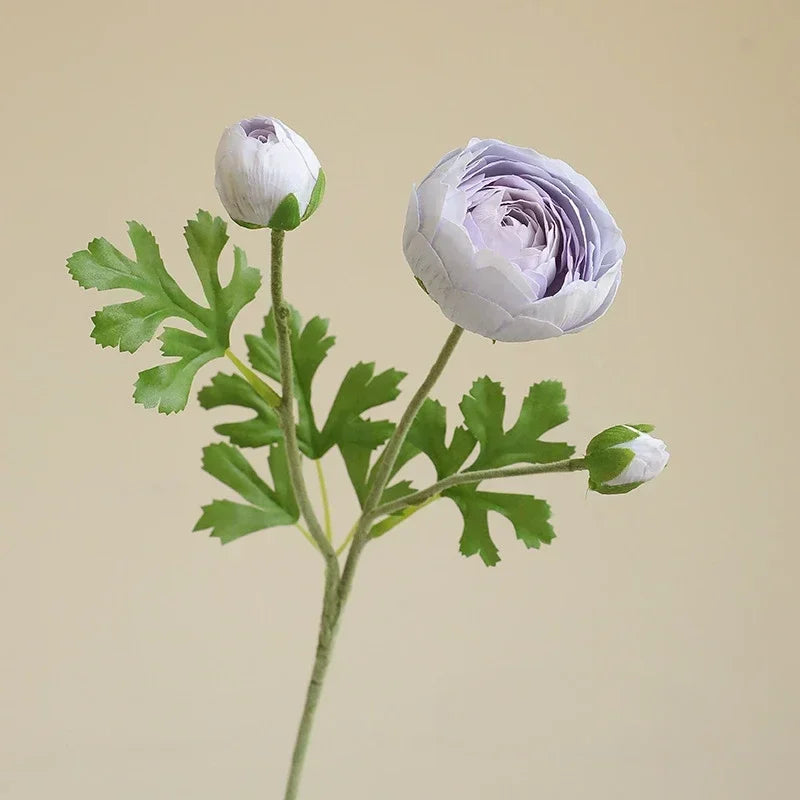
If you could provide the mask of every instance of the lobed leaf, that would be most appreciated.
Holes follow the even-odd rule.
[[[131,259],[104,239],[94,239],[85,250],[74,253],[66,263],[70,274],[82,287],[101,290],[124,289],[136,292],[142,296],[135,300],[105,306],[94,314],[92,336],[101,347],[114,347],[126,352],[134,352],[155,337],[162,323],[171,318],[183,319],[202,334],[191,339],[176,337],[175,328],[166,328],[161,336],[163,356],[177,356],[178,360],[143,371],[136,384],[134,399],[147,407],[157,407],[163,414],[179,411],[185,407],[195,374],[206,362],[222,356],[229,345],[231,325],[239,311],[254,298],[260,283],[259,271],[248,266],[244,252],[236,248],[232,278],[226,287],[221,287],[218,270],[219,259],[228,240],[225,221],[201,210],[195,219],[188,222],[185,229],[188,252],[209,306],[203,307],[187,296],[165,268],[158,245],[152,233],[138,222],[128,223],[128,233],[136,258]]]

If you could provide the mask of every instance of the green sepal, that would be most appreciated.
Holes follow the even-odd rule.
[[[290,231],[296,228],[301,224],[301,219],[298,200],[294,194],[290,193],[283,199],[274,212],[270,219],[267,227],[276,230]]]
[[[604,449],[600,449],[586,455],[585,462],[589,470],[590,488],[597,490],[592,484],[599,486],[619,476],[635,457],[634,451],[620,446],[615,446]]]
[[[233,220],[236,224],[244,228],[251,230],[261,230],[267,227],[253,223],[246,222],[234,219]]]
[[[319,206],[323,198],[326,186],[326,177],[324,171],[320,168],[317,179],[313,188],[306,211],[301,217],[301,221],[306,221]]]
[[[639,435],[639,430],[633,426],[623,425],[617,425],[603,431],[591,439],[586,448],[586,455],[588,456],[596,452],[636,439]]]
[[[655,426],[651,424],[629,424],[628,428],[629,427],[635,428],[637,430],[643,433],[650,433],[655,430]]]
[[[599,484],[593,481],[590,476],[589,483],[589,489],[598,493],[606,495],[615,495],[628,493],[642,484],[642,482],[637,482],[611,486],[604,484]]]

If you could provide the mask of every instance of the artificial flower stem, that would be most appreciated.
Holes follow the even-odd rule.
[[[332,527],[331,510],[327,488],[324,472],[322,467],[321,460],[317,459],[315,462],[319,485],[324,514],[324,523],[325,533],[328,541],[332,541]]]
[[[460,326],[455,325],[422,383],[413,396],[382,453],[376,466],[375,474],[353,537],[352,544],[342,573],[339,590],[339,603],[343,606],[351,590],[354,574],[363,548],[368,540],[368,535],[374,516],[374,510],[378,505],[388,482],[401,447],[416,416],[433,387],[443,371],[464,331]]]
[[[445,367],[464,331],[456,324],[451,331],[437,358],[426,377],[411,400],[379,458],[371,486],[364,505],[365,513],[369,513],[378,504],[388,482],[401,447],[416,416]]]
[[[328,567],[326,573],[323,607],[314,662],[292,755],[288,777],[284,796],[284,800],[297,800],[300,782],[314,719],[331,656],[334,641],[342,608],[339,597],[340,578]]]
[[[326,571],[325,595],[315,660],[293,752],[284,800],[296,800],[315,713],[328,666],[337,629],[352,583],[361,552],[367,541],[374,510],[382,495],[401,447],[415,417],[449,359],[464,330],[455,325],[422,385],[414,395],[383,452],[375,473],[374,481],[356,526],[339,549],[341,553],[349,541],[353,541],[341,577],[329,567]],[[273,285],[273,303],[276,310],[276,322],[287,318],[278,313],[281,308],[282,298],[279,283],[277,292]],[[273,284],[275,280],[275,240],[277,231],[273,231]],[[338,560],[334,551],[334,560],[338,568]],[[288,348],[288,326],[286,334]],[[284,405],[286,396],[284,387]]]
[[[372,518],[393,514],[410,506],[417,506],[439,495],[445,490],[459,485],[477,483],[486,480],[535,474],[579,471],[587,468],[585,458],[576,458],[556,462],[491,469],[459,473],[450,476],[424,489],[389,503],[378,506],[372,511]]]
[[[242,375],[261,398],[265,400],[272,408],[278,408],[280,404],[280,396],[267,384],[234,354],[229,347],[224,353],[228,358],[237,368]]]
[[[294,419],[293,372],[289,324],[289,310],[283,295],[282,274],[283,248],[285,232],[280,230],[271,230],[271,292],[280,364],[282,398],[278,410],[279,422],[284,439],[289,476],[299,509],[317,546],[326,560],[327,568],[336,582],[339,578],[339,565],[332,545],[328,540],[320,524],[310,500],[304,478]]]

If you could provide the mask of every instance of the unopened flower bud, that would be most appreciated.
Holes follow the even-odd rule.
[[[585,459],[589,472],[589,489],[604,494],[620,494],[628,492],[661,473],[669,459],[669,454],[663,441],[650,435],[653,425],[618,425],[604,431],[593,438],[587,447]]]
[[[302,137],[279,120],[269,117],[254,117],[236,123],[225,130],[218,145],[215,162],[216,169],[215,180],[217,190],[224,207],[233,220],[244,227],[292,230],[313,213],[321,201],[325,186],[325,176],[313,151]]]

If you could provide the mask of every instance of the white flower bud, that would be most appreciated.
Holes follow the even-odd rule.
[[[313,151],[302,137],[279,120],[269,117],[254,117],[236,123],[225,130],[218,145],[215,162],[215,184],[222,203],[233,220],[244,227],[290,230],[296,227],[314,211],[321,201],[325,186],[325,176]]]
[[[620,494],[628,492],[660,474],[669,460],[669,454],[663,441],[648,434],[654,427],[647,425],[618,425],[604,431],[593,438],[587,447],[585,459],[589,472],[589,488],[603,494]]]

